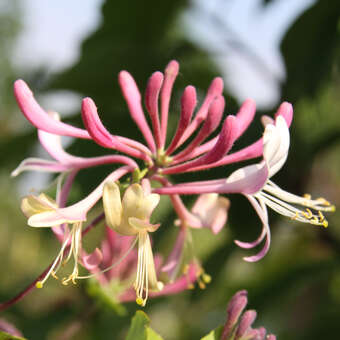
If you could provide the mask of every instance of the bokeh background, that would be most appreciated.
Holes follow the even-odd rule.
[[[142,90],[152,72],[163,69],[171,59],[179,60],[181,67],[171,106],[171,126],[175,127],[178,116],[180,92],[189,84],[197,86],[200,100],[214,76],[222,75],[225,81],[226,114],[235,114],[243,99],[250,97],[257,101],[258,111],[253,125],[235,146],[235,150],[255,140],[262,132],[260,118],[262,114],[273,114],[281,101],[286,100],[294,104],[295,113],[291,134],[291,147],[288,161],[274,180],[282,187],[297,194],[311,193],[315,197],[324,196],[338,206],[340,199],[340,2],[321,0],[229,0],[115,1],[103,0],[83,1],[5,0],[0,5],[0,297],[3,302],[16,294],[36,278],[56,255],[59,245],[50,231],[29,228],[19,208],[20,198],[31,190],[39,191],[48,187],[54,178],[41,174],[24,174],[17,178],[10,178],[10,173],[26,156],[46,156],[37,144],[36,132],[19,112],[12,94],[13,81],[19,77],[27,81],[44,107],[58,111],[67,122],[81,126],[80,113],[81,98],[88,95],[96,101],[102,119],[110,132],[141,139],[129,117],[117,83],[117,73],[124,68],[132,73]],[[270,214],[273,241],[269,254],[259,263],[245,263],[241,258],[250,254],[234,246],[233,239],[251,240],[258,235],[261,225],[251,206],[243,197],[231,195],[232,204],[226,228],[216,237],[206,230],[194,232],[196,253],[213,279],[204,291],[197,288],[172,297],[149,300],[145,310],[151,319],[152,327],[166,339],[199,339],[224,321],[227,301],[238,289],[248,289],[250,306],[258,311],[257,326],[263,325],[280,339],[299,340],[337,339],[340,333],[340,216],[337,212],[329,216],[329,229],[302,224]],[[125,313],[107,298],[89,288],[91,283],[82,282],[76,287],[65,287],[50,279],[43,290],[36,290],[1,315],[19,328],[28,339],[83,339],[124,339],[131,317],[139,307],[133,303],[126,305]],[[162,227],[155,237],[155,249],[166,254],[175,236],[173,211],[167,208],[160,212]],[[90,191],[112,169],[104,167],[79,174],[71,199],[75,201]],[[66,139],[69,151],[83,157],[108,152],[88,142]],[[191,179],[225,177],[234,170],[235,165],[197,175],[189,175]],[[99,227],[84,245],[93,248],[99,240],[103,226]]]

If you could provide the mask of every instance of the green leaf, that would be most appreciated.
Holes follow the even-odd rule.
[[[293,102],[302,97],[307,96],[313,98],[320,88],[329,77],[331,72],[334,59],[337,57],[335,53],[339,45],[338,25],[340,14],[340,3],[337,1],[317,1],[315,4],[302,14],[290,28],[283,39],[281,46],[282,53],[284,57],[287,70],[287,80],[283,87],[283,98],[286,98]]]
[[[152,329],[148,327],[147,328],[147,340],[163,340],[163,338]]]
[[[148,338],[147,331],[147,327],[150,321],[148,317],[145,313],[141,311],[137,311],[135,315],[132,319],[132,321],[126,340],[147,340]]]
[[[163,340],[163,338],[159,335],[152,329],[148,326],[150,322],[150,320],[148,316],[142,311],[137,311],[135,315],[132,319],[132,321],[126,340]]]
[[[219,326],[219,327],[213,330],[207,335],[200,339],[203,340],[220,340],[222,334],[223,326]]]
[[[14,336],[8,333],[7,333],[0,331],[0,340],[25,340],[25,338]]]

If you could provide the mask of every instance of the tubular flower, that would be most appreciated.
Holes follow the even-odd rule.
[[[186,183],[165,188],[157,189],[155,191],[162,194],[193,194],[217,192],[220,193],[241,193],[245,195],[253,206],[262,221],[263,227],[261,234],[254,242],[247,242],[235,241],[237,245],[243,248],[252,248],[260,244],[262,240],[266,237],[266,241],[262,250],[257,254],[253,256],[244,258],[244,260],[251,262],[257,261],[262,258],[268,251],[270,244],[270,232],[268,220],[267,206],[279,213],[298,221],[327,227],[328,224],[321,211],[334,211],[335,207],[322,197],[314,200],[308,195],[300,197],[282,190],[269,179],[279,171],[287,159],[289,146],[289,131],[287,123],[287,118],[282,115],[277,115],[275,122],[267,123],[263,137],[263,161],[257,164],[244,167],[235,171],[227,179],[198,182]],[[306,210],[301,210],[295,206],[300,205],[306,207]],[[313,213],[311,209],[317,212]]]
[[[138,259],[136,279],[134,285],[137,297],[136,302],[140,305],[144,306],[147,300],[149,290],[160,291],[163,287],[163,283],[157,280],[156,272],[151,245],[150,238],[148,233],[153,232],[158,229],[159,224],[151,224],[149,220],[152,212],[159,203],[159,195],[145,192],[141,185],[136,183],[128,187],[125,192],[122,201],[119,188],[115,182],[107,182],[104,187],[103,198],[104,208],[107,224],[117,232],[122,235],[129,236],[136,235],[138,238]]]
[[[286,122],[281,116],[277,116],[275,124],[266,124],[263,140],[263,163],[267,167],[268,173],[268,177],[261,190],[253,194],[245,194],[255,209],[263,224],[263,229],[260,237],[251,243],[235,241],[240,247],[247,248],[252,248],[256,246],[266,237],[266,242],[264,247],[257,255],[243,258],[251,262],[259,260],[267,253],[270,243],[270,232],[268,220],[267,206],[280,214],[301,222],[324,226],[327,227],[328,223],[321,211],[334,211],[335,207],[323,198],[311,199],[310,194],[303,197],[296,196],[283,190],[270,180],[282,167],[287,159],[289,146],[289,130]],[[296,206],[301,206],[306,208],[304,211]],[[317,213],[312,213],[313,209]]]
[[[134,248],[135,240],[134,236],[126,236],[120,235],[111,228],[106,227],[106,237],[102,242],[100,250],[98,248],[91,254],[83,257],[82,261],[84,265],[93,275],[110,295],[114,300],[122,302],[132,301],[136,299],[136,295],[135,290],[131,288],[131,281],[134,281],[136,276],[136,270],[138,259],[138,251]],[[149,297],[153,297],[176,294],[191,287],[198,277],[200,272],[199,268],[192,262],[188,267],[186,272],[173,282],[165,283],[163,289],[149,292]],[[154,258],[155,266],[157,275],[162,275],[162,272],[160,271],[163,260],[161,254],[156,254]]]
[[[244,259],[248,261],[255,261],[263,257],[269,249],[270,235],[267,212],[267,206],[284,215],[300,221],[327,226],[321,211],[331,211],[335,208],[322,198],[314,200],[307,196],[302,198],[283,191],[271,181],[271,177],[282,167],[287,157],[289,145],[289,127],[292,121],[293,111],[291,104],[285,102],[280,105],[274,118],[266,117],[262,120],[266,125],[264,135],[252,144],[236,151],[230,152],[238,138],[243,135],[254,118],[256,109],[255,102],[247,98],[237,113],[224,116],[223,80],[218,77],[212,80],[202,104],[198,106],[196,89],[190,85],[185,88],[181,97],[178,123],[173,137],[167,135],[168,118],[172,91],[179,69],[179,64],[172,60],[163,72],[155,72],[149,77],[144,97],[145,111],[142,104],[142,96],[133,77],[126,71],[119,72],[118,81],[130,115],[144,139],[146,144],[109,132],[100,120],[96,105],[91,98],[83,98],[81,109],[84,128],[79,128],[62,122],[57,113],[45,111],[36,101],[31,91],[23,80],[17,80],[14,85],[14,93],[20,109],[29,122],[37,128],[40,143],[54,160],[26,159],[12,172],[13,177],[26,170],[46,171],[68,175],[64,183],[60,182],[55,201],[42,194],[36,197],[31,195],[23,199],[22,209],[28,218],[28,225],[36,227],[51,227],[61,243],[61,249],[48,273],[38,285],[42,285],[50,275],[54,275],[63,261],[73,256],[75,264],[73,272],[63,282],[75,281],[80,278],[77,264],[79,263],[103,280],[120,266],[108,260],[104,251],[97,250],[89,255],[81,247],[81,237],[93,227],[91,223],[82,230],[87,218],[87,212],[103,197],[104,212],[96,218],[97,224],[105,214],[107,224],[117,233],[131,238],[126,258],[122,255],[121,260],[129,261],[134,244],[138,242],[136,276],[134,282],[137,303],[144,306],[149,295],[161,295],[165,291],[174,292],[189,286],[185,281],[197,280],[201,286],[210,281],[194,255],[190,229],[209,228],[216,235],[226,223],[230,205],[229,200],[219,194],[239,193],[245,195],[254,207],[264,227],[259,238],[251,243],[235,241],[242,248],[253,248],[266,238],[265,246],[259,254]],[[159,194],[168,195],[177,217],[175,223],[179,228],[178,237],[166,263],[158,269],[153,256],[149,233],[157,230],[160,225],[150,223],[150,218],[159,201]],[[74,205],[67,206],[68,196],[77,173],[83,169],[100,165],[117,163],[123,165],[111,173],[90,195]],[[174,185],[170,176],[209,169],[263,156],[262,162],[238,169],[226,178],[205,181],[189,182]],[[124,154],[87,158],[71,155],[62,148],[61,135],[89,140],[109,150]],[[188,194],[200,195],[191,210],[186,207],[180,196]],[[158,274],[167,277],[170,283],[163,288],[163,283],[158,280]],[[126,301],[131,299],[131,291],[122,299]],[[299,210],[296,205],[303,205],[307,210]],[[149,114],[149,124],[145,114]],[[140,167],[134,159],[139,160]]]
[[[38,196],[30,195],[22,199],[21,209],[28,218],[28,225],[32,227],[53,227],[62,228],[63,239],[60,251],[56,257],[48,272],[42,280],[37,282],[37,287],[41,288],[50,275],[57,278],[56,273],[59,269],[61,265],[67,263],[73,254],[74,266],[72,273],[67,277],[62,279],[62,283],[66,285],[71,281],[75,284],[77,279],[82,278],[79,274],[78,263],[81,252],[82,225],[86,218],[87,213],[101,197],[104,184],[103,181],[93,192],[81,201],[73,205],[66,208],[59,208],[57,204],[50,198],[43,193]],[[129,171],[129,167],[125,167],[117,170],[107,177],[116,180]],[[72,225],[71,231],[66,225]]]

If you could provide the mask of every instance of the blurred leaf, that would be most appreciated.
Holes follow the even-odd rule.
[[[163,340],[163,338],[152,329],[148,327],[147,330],[147,340]]]
[[[141,311],[137,311],[135,315],[132,319],[131,325],[128,334],[126,338],[126,340],[147,340],[147,331],[146,329],[150,321],[148,317],[145,313]]]
[[[162,337],[158,335],[155,331],[148,327],[150,320],[148,316],[142,311],[137,311],[135,315],[132,319],[132,321],[126,340],[162,340]]]
[[[123,288],[118,286],[119,285],[115,281],[111,281],[111,283],[107,285],[100,285],[97,281],[93,280],[89,280],[87,287],[87,291],[89,295],[93,297],[109,308],[114,310],[118,315],[123,316],[127,314],[126,308],[120,303],[116,297]]]
[[[219,326],[219,327],[210,332],[208,335],[204,336],[201,340],[220,340],[222,334],[223,326]]]
[[[0,340],[25,340],[25,338],[14,336],[10,334],[0,331]]]
[[[302,14],[294,24],[290,28],[282,41],[281,48],[285,61],[287,72],[287,80],[283,87],[283,97],[293,102],[304,96],[314,96],[324,82],[329,76],[332,68],[336,47],[339,43],[338,23],[340,16],[340,1],[318,1],[315,5]]]

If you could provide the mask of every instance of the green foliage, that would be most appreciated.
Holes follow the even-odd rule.
[[[156,332],[152,330],[149,326],[150,321],[148,317],[145,313],[141,311],[137,311],[135,315],[132,319],[132,321],[126,340],[162,340],[162,339]]]
[[[0,331],[0,340],[25,340],[25,338],[14,336],[10,334]]]
[[[211,331],[208,335],[204,336],[201,340],[220,340],[222,334],[223,326],[221,326]]]
[[[284,83],[282,97],[294,103],[303,97],[313,97],[320,89],[330,77],[336,50],[339,46],[339,32],[338,28],[340,16],[340,1],[317,1],[313,6],[304,13],[301,16],[290,28],[286,34],[282,42],[281,48],[285,61],[287,72],[287,81]]]

